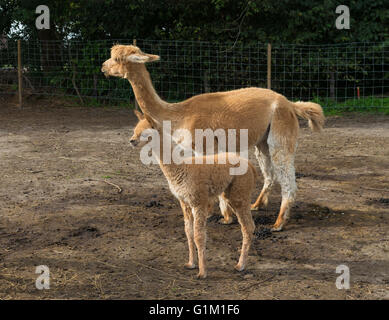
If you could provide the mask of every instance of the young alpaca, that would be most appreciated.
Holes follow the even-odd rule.
[[[250,162],[233,153],[226,153],[226,164],[218,164],[217,160],[222,154],[203,156],[203,164],[195,164],[196,157],[191,157],[191,163],[173,164],[164,164],[161,158],[163,153],[162,130],[152,119],[146,118],[139,112],[135,112],[140,121],[138,123],[130,140],[131,146],[143,146],[148,141],[141,141],[141,137],[147,135],[146,129],[154,128],[158,130],[160,139],[160,154],[155,154],[162,170],[168,182],[171,192],[179,201],[183,212],[185,224],[185,232],[187,237],[189,250],[189,260],[184,267],[191,269],[195,268],[195,247],[197,247],[199,269],[198,278],[205,278],[207,274],[205,253],[206,243],[206,225],[209,209],[216,197],[222,196],[225,202],[236,215],[241,226],[243,241],[240,257],[235,269],[239,271],[244,270],[255,227],[250,210],[250,196],[255,185],[256,171]],[[230,168],[237,167],[241,164],[236,160],[247,162],[247,171],[241,175],[230,175]],[[206,164],[206,157],[214,157],[214,164]]]
[[[309,125],[313,131],[320,131],[324,123],[324,117],[322,109],[318,104],[310,102],[291,102],[282,95],[271,90],[260,88],[245,88],[231,91],[201,94],[181,102],[171,103],[162,100],[155,91],[145,64],[154,61],[159,60],[159,56],[145,53],[135,46],[129,45],[114,45],[111,50],[111,58],[104,62],[101,70],[107,76],[114,76],[124,78],[130,82],[137,100],[142,111],[160,124],[164,120],[170,120],[172,125],[172,131],[179,129],[187,129],[193,136],[196,129],[210,129],[214,131],[218,129],[236,129],[237,136],[236,143],[237,151],[240,143],[239,129],[248,129],[248,147],[254,146],[259,164],[264,177],[264,184],[260,194],[252,206],[253,210],[267,204],[269,191],[276,180],[281,185],[282,195],[282,201],[277,220],[271,230],[276,231],[281,231],[286,222],[297,191],[295,179],[294,158],[299,128],[298,117],[308,120]],[[220,207],[226,222],[230,221],[227,206],[221,197]]]

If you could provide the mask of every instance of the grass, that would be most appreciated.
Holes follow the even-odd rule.
[[[389,97],[380,98],[372,96],[370,97],[365,97],[358,99],[349,99],[342,102],[337,102],[331,99],[316,98],[311,101],[320,104],[323,108],[325,115],[342,115],[349,112],[382,114],[389,115]]]
[[[320,98],[316,97],[311,101],[318,103],[323,107],[324,113],[326,116],[331,115],[343,115],[351,112],[354,113],[368,113],[389,115],[389,97],[385,97],[383,98],[371,96],[358,99],[349,99],[342,102],[337,102],[328,98]],[[84,98],[84,106],[91,107],[97,107],[105,109],[112,109],[113,107],[122,109],[134,109],[133,103],[126,101],[122,101],[118,100],[116,104],[109,104],[103,103],[94,98]],[[78,97],[64,97],[64,100],[71,102],[72,106],[82,106]],[[177,101],[168,101],[172,103]]]
[[[337,102],[328,98],[323,98],[315,97],[312,101],[320,104],[323,108],[325,115],[341,115],[349,112],[382,114],[389,115],[389,97],[385,97],[383,98],[371,96],[372,97],[365,97],[358,99],[349,99],[342,102]],[[115,103],[110,104],[104,103],[95,98],[83,98],[84,102],[83,106],[90,107],[97,107],[105,109],[112,109],[113,107],[122,109],[134,109],[134,105],[132,102],[128,101],[119,100]],[[64,100],[70,102],[72,106],[82,106],[78,97],[63,97]],[[172,103],[177,101],[176,100],[172,101],[168,101]]]
[[[67,106],[71,106],[78,107],[82,106],[86,107],[99,108],[108,109],[112,109],[113,107],[123,109],[134,109],[134,105],[132,102],[123,100],[117,100],[117,102],[109,102],[111,103],[104,102],[96,98],[90,97],[83,97],[83,101],[84,103],[82,104],[79,98],[75,96],[61,96],[61,100],[67,103]]]
[[[389,115],[389,97],[384,97],[384,98],[373,96],[368,97],[363,97],[359,99],[355,98],[339,102],[329,98],[315,97],[312,101],[320,104],[323,108],[325,115],[341,115],[349,113],[368,113]],[[133,99],[128,98],[128,100],[118,100],[115,102],[99,99],[92,97],[83,97],[83,105],[78,96],[68,96],[61,94],[54,94],[49,97],[61,102],[65,105],[71,107],[78,107],[82,106],[86,107],[95,108],[111,109],[115,108],[120,109],[134,109]],[[9,86],[6,86],[8,92],[14,92],[18,89],[16,85]],[[176,100],[169,100],[170,103],[179,102]],[[38,94],[38,96],[45,96],[45,94]]]

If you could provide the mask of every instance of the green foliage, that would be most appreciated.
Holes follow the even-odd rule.
[[[73,1],[47,0],[43,3],[50,8],[52,29],[56,31],[51,34],[52,39],[66,39],[70,37],[82,40],[113,39],[130,39],[134,38],[151,39],[199,40],[224,43],[230,41],[240,41],[246,44],[258,42],[308,44],[372,41],[380,42],[388,38],[388,30],[389,12],[386,0],[367,1],[363,0],[351,0],[346,4],[350,7],[351,30],[336,30],[335,21],[338,15],[334,11],[340,3],[335,0],[278,0],[188,0],[184,1],[168,0],[77,0]],[[12,21],[20,21],[25,27],[23,36],[30,39],[39,38],[39,33],[35,28],[35,9],[37,5],[42,4],[40,0],[3,0],[0,6],[0,32],[9,33]]]

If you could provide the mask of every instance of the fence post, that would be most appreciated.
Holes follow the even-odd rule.
[[[139,108],[138,103],[136,99],[136,97],[134,97],[134,101],[135,109],[139,111]],[[137,43],[136,39],[133,39],[133,44],[135,47]]]
[[[18,40],[17,42],[18,60],[18,92],[19,104],[19,108],[22,108],[22,68],[21,49],[21,40]]]
[[[270,89],[271,89],[271,43],[268,43],[267,50],[267,88]]]

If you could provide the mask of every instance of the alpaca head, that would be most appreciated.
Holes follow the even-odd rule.
[[[147,129],[152,129],[154,128],[153,121],[146,114],[146,116],[140,112],[136,110],[134,110],[134,112],[138,119],[139,120],[134,130],[132,137],[130,138],[130,142],[131,146],[135,147],[136,146],[141,147],[145,145],[148,141],[146,140],[147,136],[150,140],[151,137],[148,134]],[[143,134],[144,139],[140,139]]]
[[[111,58],[107,60],[103,63],[101,71],[107,76],[114,76],[124,78],[130,77],[135,71],[136,67],[147,62],[157,61],[160,57],[157,55],[155,55],[144,53],[137,47],[132,45],[116,45],[111,48]]]

